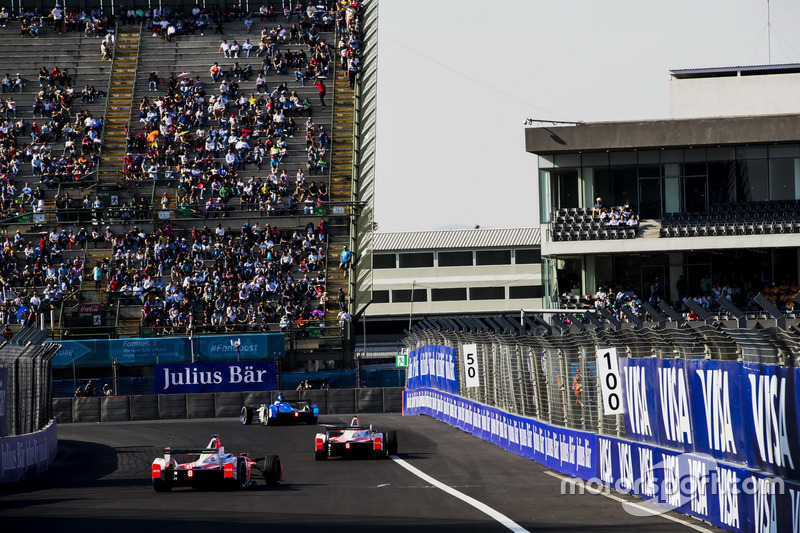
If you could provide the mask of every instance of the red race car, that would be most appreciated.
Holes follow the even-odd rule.
[[[246,452],[237,456],[231,453],[226,453],[218,435],[213,434],[207,448],[179,448],[165,447],[163,458],[156,458],[151,465],[151,475],[154,491],[159,492],[168,492],[174,487],[211,488],[228,488],[243,489],[256,484],[255,480],[251,478],[253,471],[260,472],[267,486],[276,486],[284,480],[281,461],[277,455],[269,455],[264,458],[251,459]],[[192,459],[185,462],[179,462],[175,457]]]
[[[325,460],[333,456],[346,457],[384,457],[397,454],[398,448],[397,436],[395,431],[381,432],[373,429],[372,425],[366,427],[360,425],[358,417],[354,417],[349,426],[326,426],[326,433],[317,433],[315,440],[315,460]]]

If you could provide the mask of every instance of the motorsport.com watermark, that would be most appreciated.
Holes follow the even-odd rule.
[[[561,495],[606,494],[621,493],[634,495],[643,498],[644,502],[623,502],[623,509],[633,516],[652,516],[666,513],[689,504],[691,510],[700,513],[707,513],[709,497],[719,498],[720,503],[727,502],[729,508],[738,506],[736,502],[740,494],[757,497],[768,497],[785,494],[784,480],[777,477],[763,477],[750,476],[740,479],[738,470],[725,467],[709,456],[694,454],[683,454],[672,456],[664,456],[664,460],[642,469],[642,475],[638,478],[633,477],[631,471],[614,479],[609,475],[604,480],[596,477],[585,480],[578,478],[562,478],[560,489]]]

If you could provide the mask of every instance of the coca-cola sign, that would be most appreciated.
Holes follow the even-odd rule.
[[[92,305],[80,305],[78,308],[78,313],[83,314],[96,314],[101,312],[102,308],[101,304],[94,304]]]

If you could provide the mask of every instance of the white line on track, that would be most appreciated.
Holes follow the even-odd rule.
[[[629,501],[613,494],[588,486],[584,486],[583,489],[592,494],[599,494],[621,503],[625,506],[633,507],[641,510],[654,516],[658,516],[665,519],[678,523],[692,529],[705,533],[712,533],[714,531],[682,519],[666,514],[656,514],[652,506],[650,507]],[[581,479],[568,476],[564,476],[551,471],[544,471],[544,473],[563,481],[579,483]]]
[[[461,500],[489,516],[512,531],[520,533],[529,533],[527,530],[506,516],[483,503],[439,481],[418,469],[397,456],[392,455],[388,456],[399,465],[415,475],[439,489]]]

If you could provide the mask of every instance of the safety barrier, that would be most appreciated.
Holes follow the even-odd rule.
[[[321,415],[331,415],[361,413],[390,413],[402,411],[403,387],[354,389],[326,389],[320,390],[237,392],[174,394],[72,398],[54,398],[52,409],[58,423],[101,422],[238,417],[242,406],[256,406],[262,403],[273,403],[280,392],[289,401],[308,401],[318,406]]]

